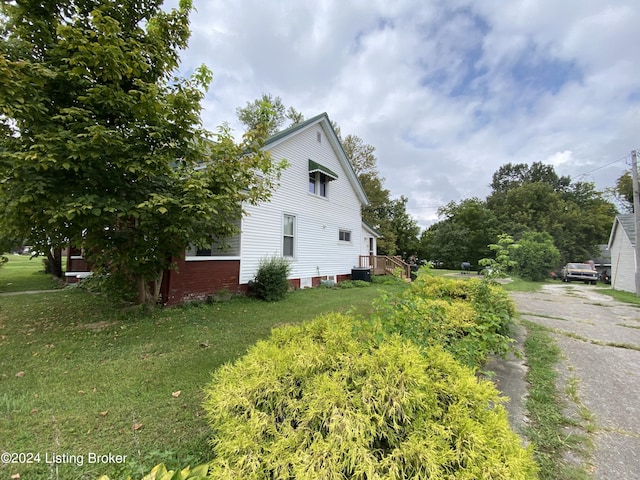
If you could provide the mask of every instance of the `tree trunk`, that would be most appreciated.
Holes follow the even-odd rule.
[[[48,273],[58,278],[62,278],[63,274],[62,267],[62,253],[61,248],[51,248],[47,253],[47,266],[45,270],[47,274]]]
[[[143,276],[137,276],[136,279],[138,295],[136,300],[136,304],[141,305],[146,304],[148,300],[146,280]]]
[[[142,276],[137,276],[136,280],[138,295],[136,300],[136,304],[153,304],[161,302],[161,286],[164,272],[162,270],[152,282],[152,286],[153,290],[151,290],[149,281]]]

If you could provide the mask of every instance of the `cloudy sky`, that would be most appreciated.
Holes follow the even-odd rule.
[[[493,172],[504,163],[542,161],[554,166],[559,174],[595,183],[600,190],[610,186],[628,167],[631,150],[640,148],[640,2],[636,0],[308,0],[194,0],[190,48],[182,54],[181,75],[189,75],[197,65],[206,64],[215,75],[204,105],[204,125],[212,130],[226,120],[239,134],[243,131],[234,111],[267,92],[280,97],[286,106],[293,106],[308,118],[325,111],[340,125],[343,134],[354,133],[376,148],[379,170],[393,197],[409,197],[408,212],[424,227],[437,220],[437,206],[475,196],[486,197]],[[166,6],[176,5],[177,0],[168,0]]]

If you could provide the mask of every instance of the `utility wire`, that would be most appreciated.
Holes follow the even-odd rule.
[[[578,177],[582,177],[604,168],[613,164],[619,162],[623,160],[627,160],[629,159],[629,155],[624,156],[613,161],[600,166],[591,170],[578,175]]]

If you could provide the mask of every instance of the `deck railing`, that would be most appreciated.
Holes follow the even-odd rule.
[[[369,255],[367,256],[360,256],[360,267],[367,268],[371,268],[371,275],[392,275],[399,270],[401,278],[409,279],[411,274],[410,265],[403,261],[401,257],[391,256],[381,256]]]

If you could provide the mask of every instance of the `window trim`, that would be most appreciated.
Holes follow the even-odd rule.
[[[329,176],[324,173],[319,171],[309,172],[309,185],[308,189],[310,194],[324,199],[328,198],[328,186],[331,180]],[[312,184],[311,181],[312,175],[314,179],[314,183]],[[312,186],[313,184],[313,192],[312,190]]]
[[[339,231],[338,237],[338,241],[343,244],[351,244],[352,242],[352,231],[347,229],[340,228]],[[346,238],[341,238],[344,237]]]
[[[288,258],[295,259],[297,254],[297,215],[290,213],[284,212],[282,215],[282,229],[281,242],[282,250],[281,250],[283,258]],[[285,233],[286,217],[291,217],[293,220],[292,230],[293,230],[292,234]],[[292,254],[288,256],[285,252],[285,238],[292,238],[291,245]]]

